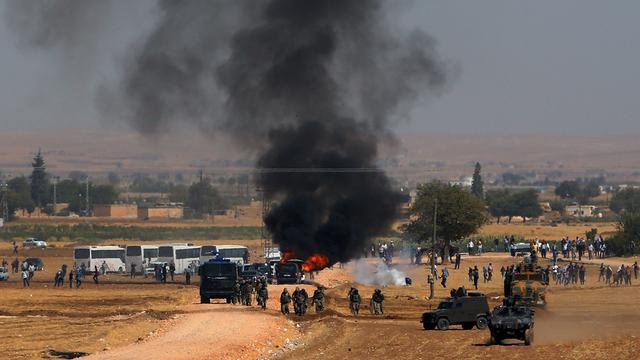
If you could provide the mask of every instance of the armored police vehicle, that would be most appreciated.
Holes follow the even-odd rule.
[[[534,311],[531,307],[523,305],[518,305],[509,304],[496,307],[492,313],[489,320],[489,328],[491,332],[491,344],[498,344],[504,339],[518,339],[524,341],[525,345],[529,345],[533,342],[534,332]]]
[[[487,300],[485,294],[472,292],[468,293],[461,287],[456,293],[456,295],[441,302],[436,310],[423,313],[421,321],[425,330],[432,330],[436,328],[440,330],[447,330],[450,325],[462,325],[463,329],[467,330],[471,329],[475,326],[479,329],[486,329],[490,312]]]
[[[201,303],[210,303],[210,299],[226,299],[227,303],[231,303],[234,292],[235,285],[239,278],[238,268],[237,264],[228,260],[213,259],[201,265],[198,269],[198,274],[200,277],[200,291]]]

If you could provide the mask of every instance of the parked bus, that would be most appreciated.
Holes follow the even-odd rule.
[[[136,273],[143,273],[146,267],[152,262],[157,261],[158,257],[158,245],[130,245],[126,247],[126,255],[125,259],[126,269],[127,272],[131,272],[131,264],[136,264]]]
[[[224,259],[228,259],[232,262],[234,262],[241,266],[245,264],[249,263],[249,252],[247,246],[231,245],[217,245],[217,251]]]
[[[216,255],[218,251],[217,246],[213,245],[202,245],[201,248],[200,256],[200,260],[201,264],[203,264],[208,261],[215,258]]]
[[[160,245],[158,248],[158,262],[170,264],[173,263],[176,269],[176,273],[181,274],[188,268],[193,273],[195,273],[200,263],[200,258],[201,246],[180,245],[170,244],[168,245]]]
[[[93,271],[96,266],[100,271],[103,264],[105,264],[107,272],[124,272],[126,268],[125,259],[125,249],[117,246],[79,246],[74,248],[74,264],[77,266],[84,264],[87,271]]]

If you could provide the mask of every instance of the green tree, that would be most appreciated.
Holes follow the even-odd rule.
[[[640,189],[627,188],[619,191],[615,193],[611,200],[610,205],[611,210],[619,214],[626,213],[636,214],[640,213]]]
[[[411,206],[409,212],[412,220],[405,228],[406,233],[415,238],[423,240],[432,237],[434,210],[434,204],[437,198],[438,209],[437,207],[436,227],[438,235],[444,240],[444,246],[443,261],[448,262],[449,258],[449,247],[451,243],[475,233],[487,220],[483,201],[459,186],[445,184],[437,182],[420,185],[417,190],[416,200]]]
[[[555,194],[563,199],[575,199],[580,193],[580,184],[576,181],[564,181],[558,185],[555,190]]]
[[[17,177],[7,181],[8,191],[7,196],[8,210],[10,215],[14,214],[16,210],[23,209],[30,213],[32,213],[35,209],[35,204],[31,196],[31,189],[26,177]]]
[[[488,207],[489,213],[493,216],[497,218],[497,222],[499,225],[501,217],[508,216],[511,212],[510,207],[512,206],[511,199],[511,192],[507,189],[498,189],[494,190],[489,190],[486,194],[486,202]]]
[[[539,203],[539,199],[537,190],[532,189],[516,192],[512,196],[512,201],[514,205],[513,209],[514,211],[514,216],[522,216],[525,222],[527,218],[536,218],[542,215],[544,211],[543,210]]]
[[[624,213],[620,220],[617,233],[611,238],[607,242],[609,250],[618,256],[631,255],[636,254],[640,246],[640,214]]]
[[[193,184],[189,187],[186,205],[194,211],[197,215],[212,214],[218,210],[224,210],[228,208],[228,206],[224,200],[219,194],[217,190],[210,185],[207,181],[202,181]]]
[[[476,162],[474,171],[472,179],[471,193],[480,198],[484,198],[484,185],[481,174],[481,166],[479,162]]]
[[[114,186],[110,185],[91,185],[90,190],[90,200],[91,204],[112,204],[116,202],[118,198],[118,191]]]
[[[185,185],[180,184],[178,185],[173,185],[170,190],[169,195],[169,199],[171,202],[186,203],[188,199],[189,195],[189,188]]]
[[[47,204],[50,184],[49,183],[48,176],[46,172],[46,165],[44,159],[40,150],[33,159],[32,166],[32,173],[30,177],[31,187],[31,197],[36,207],[41,207]]]

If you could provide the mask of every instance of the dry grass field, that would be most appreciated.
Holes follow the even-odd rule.
[[[559,224],[551,226],[546,224],[531,223],[527,224],[518,223],[510,224],[497,224],[493,223],[484,226],[480,229],[479,234],[490,236],[513,235],[519,238],[533,239],[536,238],[543,240],[559,240],[567,236],[572,239],[579,237],[585,237],[585,233],[593,228],[598,229],[598,233],[606,237],[614,233],[617,229],[617,223],[591,223]]]
[[[269,309],[265,311],[223,304],[198,305],[196,286],[185,287],[180,276],[175,283],[157,284],[152,280],[139,277],[133,280],[123,275],[108,275],[101,279],[102,284],[96,285],[87,277],[81,289],[52,289],[53,272],[63,263],[71,263],[71,247],[60,247],[55,249],[33,250],[21,255],[41,256],[45,263],[45,270],[37,273],[30,289],[23,289],[15,274],[8,283],[0,283],[0,320],[4,333],[0,348],[4,358],[15,359],[39,358],[49,349],[98,353],[96,359],[117,359],[119,355],[141,351],[139,358],[166,358],[167,354],[178,354],[186,340],[217,339],[217,346],[206,347],[193,357],[175,355],[171,358],[211,358],[224,353],[220,358],[255,359],[270,352],[286,359],[313,358],[355,358],[385,359],[392,357],[423,359],[438,357],[480,359],[585,359],[635,359],[640,347],[636,334],[636,325],[640,318],[637,300],[640,296],[640,286],[610,287],[597,282],[597,264],[588,264],[586,286],[550,286],[549,307],[536,313],[536,341],[530,348],[514,341],[501,346],[487,346],[488,332],[477,330],[424,331],[418,321],[422,312],[437,305],[439,299],[446,297],[450,288],[463,285],[470,288],[466,269],[470,266],[486,266],[490,261],[496,270],[493,281],[479,284],[479,290],[489,295],[492,306],[499,302],[503,287],[498,268],[515,262],[513,258],[500,254],[463,258],[461,270],[451,270],[447,288],[437,285],[435,300],[427,301],[426,266],[409,265],[405,259],[398,259],[396,268],[413,279],[413,286],[390,286],[382,288],[385,295],[385,315],[377,317],[369,313],[368,301],[375,286],[358,284],[354,275],[354,263],[322,270],[315,279],[328,287],[328,310],[322,315],[309,314],[303,318],[289,317],[300,325],[299,329],[279,320],[277,298],[284,285],[270,285]],[[346,294],[350,286],[358,286],[363,297],[361,316],[355,319],[349,315]],[[219,322],[231,324],[240,337],[223,336],[229,325],[218,327]],[[282,353],[289,339],[297,338],[297,345]],[[631,263],[636,259],[609,259],[614,264]],[[376,259],[364,259],[364,266],[375,269]],[[10,254],[6,242],[0,249],[0,257]],[[254,252],[259,249],[259,242],[247,242]],[[254,330],[266,326],[275,331],[261,330],[258,335]]]

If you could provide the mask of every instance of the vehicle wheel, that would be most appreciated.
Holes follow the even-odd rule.
[[[493,345],[499,345],[500,343],[500,338],[496,337],[497,336],[492,335],[490,339],[490,343]]]
[[[528,346],[533,342],[533,337],[534,339],[533,332],[530,330],[526,330],[525,335],[524,344]]]
[[[478,317],[475,324],[478,329],[482,330],[487,328],[488,324],[487,318],[485,316],[481,316],[479,317]]]
[[[118,270],[119,273],[122,273],[124,271],[122,267],[119,267]]]
[[[210,303],[210,298],[202,296],[201,297],[201,304],[206,304]]]
[[[229,304],[231,303],[231,298],[226,298],[226,303]]]
[[[471,330],[475,324],[473,323],[463,323],[462,326],[463,329],[466,330]]]
[[[439,318],[437,324],[437,328],[440,330],[448,330],[448,328],[450,324],[449,320],[445,318]]]

